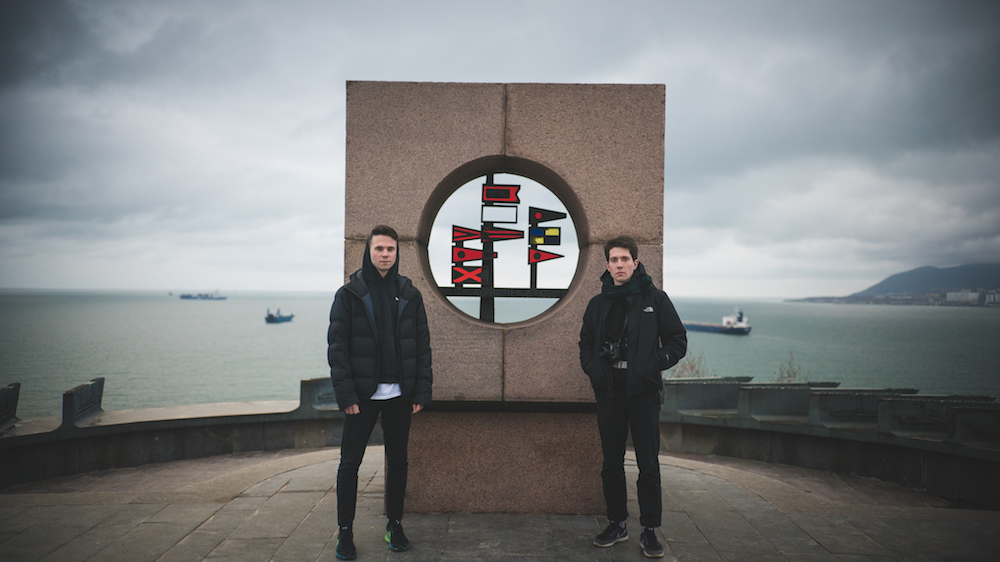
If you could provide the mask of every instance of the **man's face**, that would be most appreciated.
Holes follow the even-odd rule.
[[[373,264],[383,278],[396,262],[397,256],[397,247],[396,242],[392,237],[384,235],[376,235],[372,237],[370,245],[370,257]]]
[[[608,258],[607,269],[611,275],[615,285],[622,285],[628,282],[631,278],[638,265],[637,261],[633,260],[630,251],[625,248],[614,247],[610,249]]]

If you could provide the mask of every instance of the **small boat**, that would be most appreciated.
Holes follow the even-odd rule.
[[[700,322],[682,322],[686,330],[693,331],[719,333],[733,335],[749,335],[751,328],[748,317],[743,314],[742,310],[737,307],[732,315],[723,316],[721,324],[706,323]]]
[[[180,299],[189,300],[225,300],[228,298],[226,296],[222,296],[217,293],[180,294]]]
[[[272,314],[270,310],[271,309],[267,309],[267,313],[265,317],[265,323],[277,323],[290,322],[294,315],[292,314],[286,316],[282,316],[279,309],[277,309],[276,313]]]

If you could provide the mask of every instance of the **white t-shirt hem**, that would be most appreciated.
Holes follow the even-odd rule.
[[[371,396],[371,400],[387,400],[401,396],[401,388],[399,384],[395,383],[386,383],[382,384],[379,384],[375,393]]]

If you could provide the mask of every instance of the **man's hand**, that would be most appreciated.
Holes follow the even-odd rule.
[[[353,415],[361,413],[360,412],[360,408],[358,404],[354,404],[349,406],[344,410],[345,415],[346,414]]]
[[[414,414],[420,412],[423,408],[424,407],[420,404],[413,404],[412,407],[412,413]]]

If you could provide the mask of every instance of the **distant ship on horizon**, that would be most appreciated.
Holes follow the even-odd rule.
[[[284,315],[286,316],[281,315],[280,308],[273,315],[268,307],[265,318],[265,322],[269,324],[279,323],[290,322],[294,316],[294,314]]]
[[[721,324],[698,322],[683,322],[684,328],[690,331],[695,331],[726,334],[731,335],[750,335],[751,328],[748,317],[744,315],[741,309],[736,308],[733,315],[723,316]]]
[[[183,294],[180,295],[180,299],[187,300],[225,300],[228,298],[225,296],[221,296],[216,292],[214,293]]]

